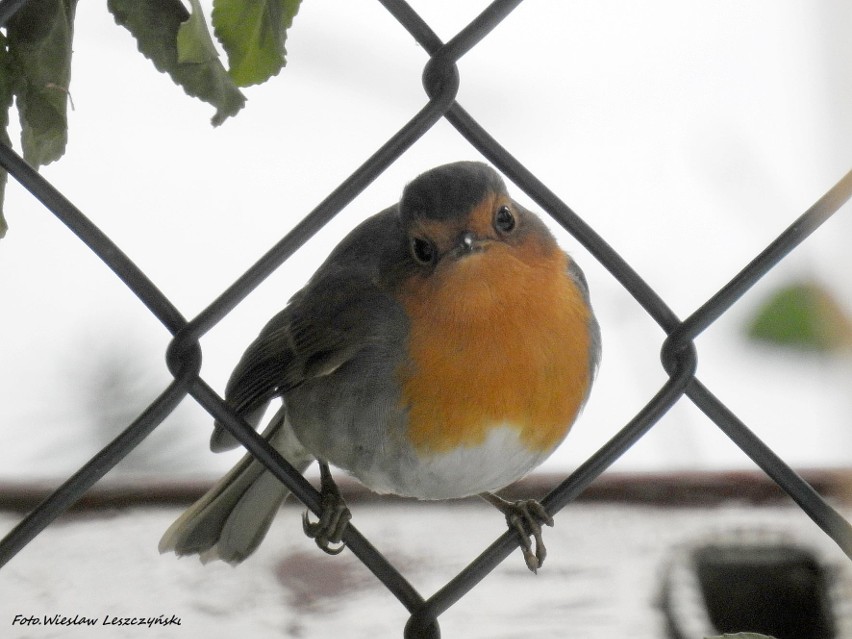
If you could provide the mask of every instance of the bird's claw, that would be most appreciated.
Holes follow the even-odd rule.
[[[303,529],[306,535],[315,540],[316,545],[327,554],[336,555],[343,551],[346,547],[341,538],[351,517],[350,513],[345,504],[341,504],[341,508],[332,510],[324,508],[320,520],[311,523],[309,516],[309,511],[305,511],[302,516]]]
[[[304,512],[302,518],[303,529],[306,535],[314,540],[317,546],[326,553],[332,555],[340,554],[346,546],[342,539],[351,518],[351,513],[326,468],[322,474],[321,497],[321,512],[320,517],[315,523],[310,520],[309,511]]]
[[[527,566],[534,574],[541,567],[547,554],[542,535],[542,524],[553,526],[554,520],[541,504],[533,499],[511,502],[491,493],[481,493],[480,496],[500,510],[505,516],[509,529],[516,532],[520,541],[520,546]]]
[[[555,524],[553,519],[537,500],[521,500],[507,505],[504,511],[508,526],[517,532],[521,542],[521,547],[527,567],[535,574],[543,563],[547,553],[542,536],[542,523],[551,527]]]

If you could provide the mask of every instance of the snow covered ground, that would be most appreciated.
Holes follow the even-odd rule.
[[[0,636],[18,639],[147,638],[223,639],[236,637],[363,638],[400,637],[408,616],[403,608],[348,551],[337,557],[324,556],[300,531],[299,507],[286,505],[258,553],[236,569],[216,562],[203,567],[196,559],[158,555],[156,546],[161,533],[178,513],[178,509],[134,508],[72,515],[52,525],[4,568],[0,582]],[[443,638],[508,639],[517,637],[607,639],[618,637],[658,639],[664,636],[664,619],[658,605],[660,580],[673,552],[687,544],[744,529],[769,537],[780,532],[815,549],[820,559],[848,580],[850,560],[796,507],[730,504],[716,508],[666,508],[597,503],[572,504],[545,533],[549,556],[538,576],[527,572],[519,552],[512,555],[476,588],[440,618]],[[394,502],[354,504],[355,523],[425,597],[432,594],[503,531],[502,518],[485,504],[436,505]],[[104,618],[152,617],[179,618],[180,626],[102,626]],[[43,618],[57,616],[98,618],[97,626],[46,626]],[[13,625],[16,615],[43,621],[40,625]],[[0,513],[0,529],[9,528],[16,520],[10,513]]]

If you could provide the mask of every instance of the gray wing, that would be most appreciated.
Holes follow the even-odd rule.
[[[568,274],[580,290],[584,300],[590,311],[588,328],[590,337],[589,354],[589,363],[590,381],[594,378],[600,362],[602,349],[600,327],[592,311],[588,283],[582,270],[576,262],[569,255],[568,264]]]
[[[380,332],[383,321],[381,310],[392,301],[371,282],[353,282],[352,274],[327,274],[295,296],[287,308],[272,319],[245,352],[232,374],[226,387],[225,400],[255,428],[271,400],[286,393],[307,380],[329,375],[372,343]],[[211,449],[217,452],[235,447],[239,442],[218,423],[211,438]]]
[[[390,219],[394,212],[389,209],[366,220],[341,242],[305,287],[292,298],[285,309],[270,320],[244,354],[234,370],[226,387],[225,400],[241,416],[256,428],[270,401],[308,380],[331,374],[386,332],[388,322],[398,321],[398,304],[384,291],[382,268],[386,255],[381,247],[396,247],[398,228]],[[211,441],[211,449],[218,452],[238,446],[238,441],[217,422]]]

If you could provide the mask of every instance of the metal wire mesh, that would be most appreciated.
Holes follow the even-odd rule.
[[[686,319],[681,320],[617,252],[469,115],[455,99],[460,85],[456,62],[498,25],[522,0],[496,0],[452,39],[444,44],[404,0],[378,0],[430,55],[422,77],[428,101],[406,124],[223,293],[195,317],[188,321],[133,262],[65,197],[10,149],[0,144],[0,164],[99,257],[116,274],[173,336],[166,359],[174,379],[152,404],[116,438],[34,509],[0,543],[0,566],[4,565],[150,434],[188,394],[192,396],[316,514],[320,509],[319,494],[261,437],[233,414],[200,375],[201,357],[200,338],[232,311],[243,299],[351,201],[440,119],[445,118],[468,142],[580,242],[609,271],[668,335],[661,345],[661,360],[669,378],[644,407],[609,441],[541,501],[554,516],[640,438],[680,399],[686,396],[798,504],[852,559],[852,526],[745,425],[696,376],[697,352],[693,340],[718,319],[754,284],[841,207],[852,195],[851,171],[721,289]],[[507,530],[460,573],[429,598],[425,598],[351,525],[343,541],[412,614],[404,632],[407,637],[439,636],[437,618],[475,586],[515,549],[518,539]],[[0,1],[1,26],[26,0]]]

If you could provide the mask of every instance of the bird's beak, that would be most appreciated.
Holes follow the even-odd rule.
[[[459,240],[454,253],[456,257],[463,257],[483,250],[484,248],[482,240],[478,239],[474,232],[466,231],[459,236]]]

